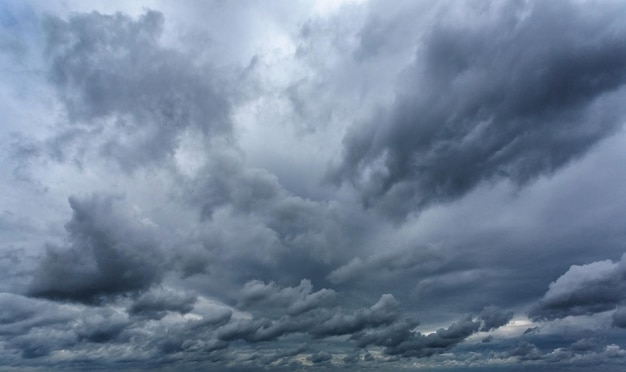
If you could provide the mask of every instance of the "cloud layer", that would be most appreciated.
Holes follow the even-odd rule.
[[[541,175],[551,173],[588,151],[591,146],[620,127],[622,114],[619,97],[623,97],[626,55],[618,13],[609,11],[589,15],[585,8],[564,2],[546,4],[532,3],[485,4],[482,8],[464,7],[469,19],[484,13],[477,19],[462,25],[444,18],[424,35],[412,66],[406,71],[394,105],[364,125],[353,127],[344,140],[344,155],[336,177],[349,180],[359,188],[366,206],[377,206],[392,216],[402,217],[414,210],[420,210],[434,203],[447,202],[463,196],[483,182],[506,178],[518,184],[525,184]]]
[[[0,131],[0,183],[0,367],[16,370],[48,369],[263,370],[485,370],[496,369],[570,370],[623,369],[626,360],[625,187],[626,29],[622,21],[626,7],[621,2],[555,1],[460,1],[453,4],[423,1],[251,2],[193,1],[182,5],[163,1],[54,3],[10,0],[0,5],[0,106],[5,121]]]

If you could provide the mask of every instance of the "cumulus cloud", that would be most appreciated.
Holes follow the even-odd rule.
[[[538,304],[530,313],[531,317],[552,319],[565,317],[571,315],[583,315],[596,313],[613,309],[619,304],[626,299],[626,254],[617,263],[609,260],[595,262],[583,265],[572,265],[569,270],[555,281],[551,283],[548,290]]]
[[[441,256],[436,250],[429,247],[412,247],[408,249],[389,252],[379,252],[364,259],[356,257],[345,264],[332,271],[328,276],[329,280],[334,283],[340,283],[358,280],[365,276],[370,277],[382,272],[405,272],[415,268],[422,269],[429,266],[441,264],[443,260]]]
[[[479,318],[483,323],[480,329],[482,331],[489,331],[493,329],[498,328],[507,324],[513,317],[514,313],[505,311],[499,307],[491,305],[484,308],[482,312],[480,313]]]
[[[177,312],[181,314],[186,314],[192,310],[197,300],[197,296],[190,293],[186,293],[169,289],[162,288],[158,289],[154,289],[141,295],[129,308],[129,314],[156,319],[163,318],[169,312]]]
[[[623,369],[625,316],[624,258],[600,261],[623,253],[625,211],[620,198],[626,182],[623,132],[626,53],[622,2],[557,1],[553,2],[462,1],[452,4],[423,1],[244,2],[244,6],[217,1],[185,3],[152,2],[112,3],[69,0],[65,3],[8,0],[0,4],[0,107],[5,125],[0,126],[0,185],[0,336],[0,365],[10,369],[147,369],[272,370],[525,368],[530,369]],[[529,319],[512,315],[530,309]]]
[[[37,297],[92,303],[98,303],[107,297],[145,290],[161,280],[165,266],[160,249],[160,243],[155,238],[152,226],[126,210],[122,199],[113,195],[95,195],[80,197],[70,197],[69,202],[73,212],[72,218],[66,225],[68,236],[67,243],[63,246],[49,245],[36,270],[29,289],[30,294]]]
[[[229,135],[230,129],[228,101],[218,87],[217,75],[209,65],[199,69],[193,57],[163,46],[159,41],[164,25],[164,15],[155,11],[148,11],[136,19],[120,13],[109,15],[96,12],[75,15],[67,21],[50,15],[43,23],[47,43],[46,48],[47,59],[51,61],[50,79],[67,111],[70,125],[52,141],[52,151],[60,156],[73,155],[68,149],[83,145],[82,151],[87,151],[85,144],[96,142],[100,154],[114,159],[127,171],[143,165],[159,164],[173,155],[181,135],[187,128],[206,135]]]
[[[327,319],[319,324],[313,329],[312,333],[318,337],[323,337],[350,334],[360,331],[367,328],[374,328],[379,326],[391,324],[398,319],[400,315],[398,307],[399,303],[391,294],[385,294],[380,297],[378,302],[367,309],[360,310],[350,314],[342,314],[338,313]]]
[[[626,31],[620,21],[621,6],[611,4],[590,16],[584,4],[561,1],[546,3],[517,3],[487,4],[483,7],[462,6],[468,22],[456,22],[453,16],[441,18],[431,31],[424,35],[416,54],[414,66],[403,75],[403,83],[398,89],[396,103],[365,124],[353,126],[344,139],[343,159],[331,177],[339,181],[349,180],[359,190],[364,204],[397,219],[434,204],[458,199],[484,182],[505,179],[522,186],[539,176],[552,173],[586,152],[600,140],[615,132],[623,121],[622,101],[626,58]]]
[[[334,290],[324,288],[312,293],[313,287],[309,280],[303,279],[297,287],[293,287],[279,288],[275,283],[271,282],[268,284],[258,280],[247,282],[242,289],[239,298],[239,305],[244,308],[258,308],[258,305],[263,305],[271,307],[286,307],[288,315],[296,315],[318,307],[334,299],[336,294]]]
[[[618,307],[616,311],[613,313],[612,318],[612,322],[613,326],[621,328],[626,328],[626,308],[622,307]]]
[[[494,306],[487,307],[477,319],[469,315],[446,327],[429,334],[423,334],[415,329],[420,325],[417,320],[401,313],[398,301],[391,294],[385,294],[372,306],[351,311],[340,307],[319,306],[308,312],[283,315],[277,314],[279,307],[268,313],[275,317],[260,316],[249,319],[234,320],[220,328],[217,333],[220,340],[228,342],[243,340],[249,343],[269,342],[294,334],[306,335],[314,339],[325,339],[336,336],[347,336],[360,350],[371,346],[383,347],[384,354],[391,356],[414,357],[422,358],[446,352],[480,330],[492,330],[505,324],[511,319],[512,314]],[[247,283],[243,290],[248,300],[262,301],[275,297],[280,303],[280,296],[288,297],[293,296],[294,288],[289,287],[278,290],[275,285],[269,285],[259,282]],[[345,363],[354,363],[360,359],[356,354],[347,359]],[[321,361],[327,358],[315,358]]]
[[[0,333],[4,336],[13,336],[28,333],[28,330],[52,325],[67,322],[74,318],[75,314],[68,308],[60,308],[48,303],[14,294],[6,293],[0,293],[0,302],[2,310],[0,313]]]
[[[427,357],[445,352],[479,330],[480,326],[480,322],[475,320],[470,316],[466,316],[451,325],[447,328],[439,328],[436,332],[425,335],[419,332],[409,333],[408,337],[400,342],[387,346],[385,353],[392,355],[397,355],[405,357],[416,357],[420,358]]]
[[[263,316],[250,319],[235,320],[218,331],[220,339],[230,341],[241,339],[253,343],[274,340],[280,337],[295,333],[306,334],[314,338],[325,338],[333,336],[349,335],[370,328],[375,328],[392,324],[399,318],[398,303],[392,295],[384,293],[377,302],[368,308],[351,310],[321,306],[307,312],[297,312],[285,315],[278,313],[279,317],[275,319]]]
[[[319,352],[311,355],[309,359],[312,363],[317,364],[330,361],[332,359],[332,355],[329,353],[322,351]]]

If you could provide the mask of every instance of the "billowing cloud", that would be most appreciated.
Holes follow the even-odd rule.
[[[379,301],[370,307],[353,311],[323,307],[318,307],[314,311],[294,313],[288,309],[292,314],[283,316],[280,312],[277,319],[262,317],[234,321],[219,331],[220,339],[230,341],[240,339],[253,343],[274,340],[280,337],[295,333],[307,334],[315,338],[324,338],[334,336],[349,335],[370,328],[376,328],[394,323],[399,318],[398,303],[392,295],[386,293],[380,297]]]
[[[491,305],[484,308],[480,314],[478,318],[484,322],[480,329],[482,331],[488,331],[506,325],[513,317],[514,313],[505,311],[500,308],[496,306]]]
[[[617,262],[606,260],[583,265],[572,265],[570,269],[555,281],[551,283],[549,289],[530,315],[536,318],[561,318],[570,315],[580,315],[596,313],[613,309],[619,304],[626,299],[626,256],[622,256],[621,260]]]
[[[619,307],[613,314],[612,317],[613,321],[612,324],[617,327],[622,328],[626,328],[626,311],[623,307]]]
[[[241,292],[239,300],[240,305],[247,309],[255,305],[260,305],[264,304],[271,307],[287,307],[287,314],[292,315],[296,315],[318,307],[322,304],[333,300],[336,294],[335,291],[328,289],[322,289],[312,293],[313,286],[309,280],[303,279],[297,287],[278,288],[275,283],[266,284],[260,281],[251,281],[245,284]]]
[[[468,369],[623,370],[625,365],[626,290],[624,286],[625,156],[626,29],[623,20],[625,5],[618,1],[461,1],[457,2],[353,0],[253,2],[193,1],[182,4],[157,0],[131,2],[7,0],[0,3],[0,160],[0,355],[0,369],[214,370],[233,371]]]
[[[121,13],[111,15],[94,13],[76,15],[66,21],[56,17],[48,17],[42,25],[46,36],[46,56],[51,61],[50,79],[66,109],[69,126],[52,143],[54,152],[60,156],[73,155],[70,149],[78,147],[78,151],[88,151],[85,145],[96,139],[100,154],[115,159],[124,169],[131,170],[142,165],[158,164],[171,157],[178,146],[179,136],[189,127],[196,133],[211,135],[229,135],[229,101],[219,91],[216,72],[206,62],[204,68],[197,68],[192,57],[163,46],[159,41],[164,25],[164,15],[155,11],[148,11],[136,20]]]
[[[29,292],[32,296],[83,302],[99,302],[107,297],[145,290],[161,279],[165,265],[159,243],[153,234],[152,227],[149,223],[123,209],[122,200],[113,196],[103,195],[92,195],[84,197],[70,197],[69,202],[73,212],[72,218],[66,225],[68,236],[67,244],[63,246],[49,245],[35,273]]]
[[[472,21],[456,22],[453,16],[438,20],[432,30],[423,36],[416,54],[414,66],[403,74],[403,84],[399,87],[395,104],[366,123],[353,126],[344,139],[344,157],[333,176],[339,180],[348,180],[357,187],[366,206],[374,207],[397,219],[434,204],[449,202],[463,196],[482,183],[506,179],[522,186],[539,176],[552,173],[586,152],[597,142],[615,132],[623,121],[622,101],[626,58],[626,31],[621,25],[620,12],[611,4],[590,16],[585,5],[562,1],[547,3],[489,3],[474,7],[464,4],[460,6]]]
[[[191,293],[182,293],[169,289],[155,289],[141,295],[132,305],[129,310],[130,315],[141,316],[158,319],[162,318],[169,312],[177,312],[181,314],[186,314],[192,310],[198,298]]]

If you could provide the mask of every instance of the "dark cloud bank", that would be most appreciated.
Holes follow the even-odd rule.
[[[590,14],[583,9],[566,2],[533,3],[530,8],[519,3],[507,3],[494,16],[459,24],[437,23],[426,33],[416,54],[416,64],[407,69],[394,106],[384,110],[370,122],[353,128],[344,139],[344,158],[334,176],[340,180],[347,179],[357,186],[366,206],[375,207],[393,217],[400,218],[435,203],[448,202],[461,197],[483,182],[503,178],[522,185],[541,175],[551,173],[588,151],[590,147],[619,128],[623,112],[619,93],[625,78],[626,49],[623,42],[624,31],[614,13],[610,11]],[[488,14],[495,4],[485,3],[483,11]],[[480,17],[480,10],[474,10],[471,15]]]
[[[162,40],[168,15],[153,10],[136,17],[124,14],[78,13],[65,17],[41,15],[40,37],[44,41],[45,80],[59,106],[58,119],[50,135],[32,137],[28,159],[18,150],[9,157],[22,166],[69,167],[105,186],[62,195],[70,202],[62,238],[51,234],[33,255],[12,240],[0,249],[0,266],[8,276],[0,294],[0,365],[10,369],[319,370],[367,369],[488,370],[511,369],[567,370],[622,367],[626,361],[626,259],[623,233],[603,234],[592,216],[579,224],[595,234],[584,243],[611,243],[611,249],[597,246],[566,250],[578,235],[520,223],[503,232],[486,229],[476,232],[441,216],[442,227],[422,227],[439,221],[422,217],[431,209],[453,208],[481,190],[488,194],[503,183],[523,191],[577,163],[623,129],[626,74],[626,6],[617,2],[477,2],[418,6],[414,3],[344,5],[337,14],[299,25],[288,34],[299,47],[288,58],[307,64],[315,57],[310,41],[346,27],[351,33],[333,35],[327,65],[306,65],[312,77],[287,76],[301,85],[302,102],[294,102],[294,84],[270,93],[295,105],[289,122],[315,109],[316,96],[306,89],[345,69],[387,64],[386,55],[407,47],[412,58],[401,67],[392,101],[381,101],[371,118],[352,120],[325,175],[320,175],[318,198],[284,185],[276,174],[247,159],[235,114],[262,98],[264,54],[240,66],[225,66],[196,50],[179,48]],[[0,232],[19,230],[30,223],[7,212],[0,216]],[[603,216],[617,216],[610,226],[624,226],[626,209],[620,199]],[[193,144],[201,148],[192,154],[192,171],[181,166],[181,157]],[[429,19],[418,26],[402,15],[420,11]],[[146,209],[137,195],[153,195],[158,207]],[[350,93],[348,77],[327,94]],[[365,75],[359,89],[377,90]],[[325,113],[308,113],[318,119],[334,108],[317,108]],[[285,133],[267,132],[266,143]],[[320,133],[298,135],[304,143]],[[517,244],[501,235],[523,236]],[[296,13],[300,3],[282,10]],[[11,24],[1,17],[3,33]],[[362,20],[343,26],[345,18]]]

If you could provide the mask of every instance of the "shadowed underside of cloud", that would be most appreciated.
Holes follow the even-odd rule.
[[[555,281],[550,284],[549,289],[529,315],[537,319],[552,319],[561,318],[572,315],[587,315],[614,309],[626,300],[626,254],[617,263],[610,260],[601,261],[583,265],[572,265],[569,270]],[[614,315],[614,324],[621,327],[622,311],[618,310]]]
[[[29,291],[32,296],[91,303],[99,302],[106,297],[144,290],[161,280],[165,267],[159,245],[153,235],[152,227],[124,210],[120,199],[112,196],[104,195],[94,195],[85,197],[72,197],[68,200],[73,211],[72,219],[66,225],[68,236],[67,243],[62,247],[49,245],[36,270]]]
[[[460,24],[443,20],[424,36],[416,55],[415,65],[405,72],[404,83],[398,90],[396,103],[369,122],[352,128],[344,139],[343,161],[330,175],[337,181],[348,180],[357,187],[365,204],[397,219],[436,203],[448,202],[461,197],[483,182],[504,179],[523,185],[541,175],[550,174],[586,152],[596,143],[614,132],[623,123],[623,86],[626,81],[626,29],[623,25],[620,9],[611,9],[615,4],[591,12],[582,4],[563,1],[549,2],[510,2],[475,8],[467,7],[468,19],[477,16],[476,20]]]
[[[322,304],[333,300],[336,294],[335,290],[327,289],[322,289],[312,293],[312,285],[309,280],[303,279],[297,287],[278,288],[274,282],[267,284],[260,281],[251,281],[246,283],[242,290],[239,301],[239,307],[258,309],[259,307],[282,308],[286,307],[288,315],[296,315],[318,307]]]
[[[13,236],[0,239],[0,268],[10,269],[10,279],[0,278],[0,366],[36,368],[297,370],[455,368],[525,367],[624,364],[623,331],[626,327],[626,259],[599,261],[610,253],[582,253],[566,244],[590,231],[590,238],[577,243],[582,247],[604,231],[618,230],[624,208],[604,205],[608,197],[569,207],[563,205],[585,193],[571,180],[596,182],[593,160],[573,169],[582,173],[529,185],[534,179],[557,172],[620,129],[626,117],[626,30],[623,3],[555,2],[471,1],[446,4],[383,2],[344,5],[321,17],[306,15],[288,27],[274,20],[303,5],[248,5],[237,20],[258,16],[262,23],[243,27],[204,11],[222,12],[232,6],[220,1],[193,5],[210,31],[187,34],[184,12],[172,11],[173,27],[164,27],[164,15],[150,10],[134,18],[124,14],[74,13],[66,17],[44,16],[39,32],[46,50],[41,62],[53,99],[48,128],[19,134],[13,154],[47,190],[29,200],[33,190],[15,190],[29,180],[10,180],[8,196],[0,195],[0,230]],[[407,218],[434,205],[457,201],[483,185],[503,180],[532,191],[513,202],[507,191],[484,188],[457,205],[432,209],[420,218]],[[235,65],[218,69],[222,57],[198,49],[214,47],[258,53],[245,70]],[[61,241],[45,244],[58,236],[59,211],[38,212],[40,200],[50,209],[69,196],[71,214]],[[582,216],[572,226],[544,223],[583,210],[582,206],[596,207],[601,218]],[[345,188],[314,183],[328,167],[328,177]],[[612,241],[614,253],[625,235],[617,232],[601,241]],[[0,4],[0,40],[9,22]],[[529,319],[512,317],[532,301]],[[597,153],[614,151],[624,138],[618,139]],[[617,196],[620,185],[599,189]],[[3,82],[0,86],[0,109],[5,106]],[[543,243],[550,250],[536,263]],[[562,189],[563,199],[546,201]],[[241,36],[254,29],[263,35]]]
[[[155,289],[141,295],[132,305],[128,310],[129,314],[137,316],[155,319],[161,319],[169,312],[177,312],[181,314],[186,314],[192,310],[197,300],[196,296],[191,294],[178,291],[161,289]]]
[[[269,318],[263,317],[233,321],[218,331],[218,337],[222,340],[231,342],[240,339],[252,343],[273,341],[291,334],[307,334],[315,339],[322,339],[334,336],[347,336],[361,349],[369,346],[384,347],[385,354],[409,357],[426,357],[445,352],[479,330],[486,331],[498,328],[508,323],[513,317],[513,312],[506,312],[495,306],[487,306],[477,318],[467,315],[447,328],[442,328],[433,333],[425,335],[415,330],[420,322],[402,313],[397,300],[390,294],[382,295],[377,303],[368,308],[351,311],[347,311],[339,307],[332,308],[320,303],[306,311],[294,313],[291,309],[310,298],[320,298],[322,293],[327,293],[324,289],[311,293],[310,283],[303,280],[299,286],[280,289],[273,283],[267,284],[255,281],[246,284],[242,290],[240,303],[249,306],[250,301],[265,301],[273,298],[280,301],[287,314],[277,318]],[[277,307],[274,312],[280,313]]]
[[[360,358],[358,350],[365,350],[366,361],[375,363],[375,359],[366,350],[381,347],[386,356],[426,357],[446,352],[486,325],[485,312],[476,318],[467,316],[447,327],[425,336],[415,330],[419,323],[403,314],[394,296],[385,293],[373,306],[353,309],[347,307],[319,305],[312,309],[294,314],[289,312],[289,307],[302,301],[301,290],[308,282],[304,280],[299,286],[282,288],[272,284],[269,292],[283,297],[284,308],[277,307],[271,312],[249,318],[233,317],[233,311],[223,307],[200,307],[195,297],[176,294],[171,289],[159,288],[139,296],[127,310],[78,304],[70,304],[4,293],[0,293],[0,337],[14,337],[7,349],[21,352],[21,358],[34,360],[69,350],[79,356],[82,352],[105,356],[107,363],[124,362],[144,366],[175,362],[237,363],[245,365],[268,366],[264,362],[277,366],[282,363],[294,362],[296,355],[309,352],[309,360],[314,363],[330,362],[333,354],[327,350],[311,351],[338,336],[348,336],[342,343],[342,354],[356,346],[353,358]],[[249,345],[260,352],[273,343],[283,344],[282,348],[268,347],[274,352],[259,354],[259,360],[245,360],[239,355],[242,345]],[[242,298],[250,298],[251,284],[242,289]],[[489,317],[502,317],[498,309],[491,307]],[[294,340],[307,343],[307,347],[294,345]],[[168,320],[164,322],[164,313],[174,314]],[[190,317],[179,316],[190,311],[195,314]]]

